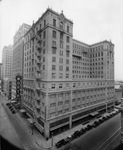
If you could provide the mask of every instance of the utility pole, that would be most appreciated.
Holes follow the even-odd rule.
[[[51,140],[51,145],[53,148],[53,132],[50,134],[52,135]]]

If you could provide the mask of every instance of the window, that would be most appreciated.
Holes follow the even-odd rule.
[[[56,21],[57,20],[53,19],[53,26],[56,27]]]
[[[64,105],[63,104],[62,100],[61,102],[58,102],[58,106]]]
[[[63,22],[60,22],[60,29],[63,29]]]
[[[56,48],[52,48],[52,54],[56,54]]]
[[[56,62],[56,57],[52,57],[52,62]]]
[[[45,40],[43,43],[43,46],[45,46]]]
[[[43,65],[43,70],[45,70],[45,65]]]
[[[59,58],[59,63],[63,63],[63,58]]]
[[[60,40],[63,40],[63,33],[60,33]]]
[[[69,26],[67,26],[67,31],[69,34]]]
[[[52,84],[51,87],[53,89],[55,89],[55,84]]]
[[[69,83],[66,83],[66,87],[69,87]]]
[[[66,50],[69,50],[70,49],[69,45],[66,45]]]
[[[43,62],[45,62],[45,57],[43,57]]]
[[[63,48],[63,42],[60,41],[60,48]]]
[[[56,47],[56,41],[52,41],[53,48],[54,47]]]
[[[60,50],[60,56],[63,56],[63,51]]]
[[[66,70],[67,71],[69,71],[69,67],[67,65]]]
[[[63,71],[63,66],[59,66],[59,70],[62,71]]]
[[[69,100],[67,100],[66,99],[65,104],[69,104]]]
[[[52,79],[56,78],[56,73],[52,73]]]
[[[69,78],[69,74],[66,74],[66,78]]]
[[[69,59],[66,59],[66,64],[69,64]]]
[[[69,57],[69,51],[66,51],[66,56]]]
[[[67,36],[66,41],[68,44],[70,41],[70,37]]]
[[[73,83],[73,87],[77,86],[76,85],[76,83]]]
[[[46,25],[46,20],[44,20],[44,28]]]
[[[52,103],[51,102],[50,107],[56,107],[56,103]]]
[[[56,70],[56,65],[52,65],[52,70]]]
[[[63,78],[63,73],[59,73],[59,78]]]
[[[68,108],[64,110],[64,112],[68,112],[69,110],[69,108]]]
[[[56,38],[56,31],[53,30],[53,34],[52,32],[53,35],[53,38]]]
[[[45,49],[43,49],[43,54],[45,54]]]
[[[47,37],[46,36],[46,32],[44,30],[43,34],[43,38]]]
[[[59,88],[62,88],[63,85],[61,84],[59,84]]]

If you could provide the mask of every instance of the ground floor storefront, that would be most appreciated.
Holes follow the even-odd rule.
[[[114,103],[112,102],[110,102],[106,104],[104,103],[90,107],[87,108],[71,114],[65,115],[67,116],[62,116],[62,117],[57,119],[56,117],[54,120],[50,120],[46,122],[40,117],[35,120],[35,124],[34,124],[39,130],[44,137],[44,138],[49,139],[51,137],[61,133],[74,127],[80,124],[83,124],[92,119],[99,116],[100,115],[104,113],[112,111],[114,108]],[[31,114],[30,116],[32,116]],[[29,111],[28,112],[29,114]]]

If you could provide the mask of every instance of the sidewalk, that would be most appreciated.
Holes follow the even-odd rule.
[[[8,145],[9,143],[18,147],[19,148],[23,149],[23,147],[20,141],[20,139],[18,135],[15,130],[15,129],[12,125],[4,109],[2,105],[2,101],[1,99],[0,106],[0,136],[1,136],[6,140],[7,140],[8,143],[9,141]],[[3,147],[6,145],[2,145]]]
[[[34,141],[40,148],[45,149],[52,149],[54,150],[58,148],[55,147],[55,143],[56,143],[62,139],[64,139],[68,136],[72,135],[75,131],[82,129],[80,128],[84,128],[89,124],[93,124],[94,121],[98,119],[97,118],[90,120],[90,122],[84,125],[81,124],[72,128],[72,129],[65,131],[60,134],[57,135],[53,137],[53,145],[54,145],[52,148],[52,138],[50,138],[50,139],[46,141],[39,131],[38,131],[36,127],[33,128],[33,136],[32,133],[32,127],[31,125],[23,115],[18,112],[17,111],[16,115],[24,124],[27,130],[27,131],[29,134],[34,140]],[[101,116],[105,116],[110,113],[106,113]]]
[[[76,131],[82,129],[80,128],[84,128],[89,124],[94,124],[92,123],[98,119],[96,118],[95,118],[91,120],[90,121],[90,122],[84,125],[81,124],[72,128],[72,129],[65,131],[60,134],[57,135],[53,137],[53,143],[54,147],[51,148],[52,142],[52,138],[51,138],[47,141],[46,141],[39,131],[38,131],[36,127],[33,128],[33,136],[32,133],[32,127],[29,122],[28,122],[26,118],[24,118],[24,116],[18,112],[16,114],[20,120],[21,119],[23,121],[26,127],[28,132],[30,135],[31,136],[32,136],[36,144],[40,147],[44,149],[58,149],[56,148],[55,147],[55,143],[56,143],[62,139],[68,138],[66,137],[71,135]],[[101,116],[105,116],[109,113],[106,113]]]
[[[52,142],[50,138],[48,141],[46,141],[39,131],[38,131],[36,127],[33,127],[33,135],[32,132],[32,127],[30,123],[28,122],[26,118],[24,118],[24,116],[18,112],[16,112],[16,116],[22,121],[27,129],[27,131],[29,134],[34,140],[34,141],[40,148],[45,149],[52,149],[51,146],[51,142]]]

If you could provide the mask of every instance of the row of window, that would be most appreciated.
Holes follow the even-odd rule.
[[[56,69],[56,65],[52,65],[52,70],[55,71]],[[63,66],[59,66],[59,71],[63,71]],[[66,66],[66,71],[69,71],[69,66]]]
[[[64,29],[64,26],[63,22],[60,22],[60,29]],[[53,19],[53,26],[56,27],[56,19]],[[69,34],[70,28],[67,24],[67,31]]]
[[[85,51],[80,52],[75,50],[73,50],[73,55],[79,56],[80,58],[80,56],[83,57],[89,58],[89,53]]]
[[[78,104],[74,106],[72,106],[72,111],[85,107],[86,107],[102,102],[106,100],[104,99],[100,99],[95,101],[85,103],[83,104]],[[49,117],[52,117],[63,114],[64,113],[66,113],[70,111],[70,108],[66,108],[61,110],[51,112],[50,114],[49,112]]]
[[[87,67],[77,66],[73,66],[73,69],[76,69],[89,70],[90,68],[91,67]],[[73,70],[73,71],[74,71],[75,70]]]
[[[52,54],[56,54],[57,53],[57,49],[56,48],[52,48]],[[70,56],[70,52],[68,51],[66,51],[66,57],[69,57]],[[60,57],[61,56],[63,56],[63,51],[61,49],[59,52]]]
[[[52,73],[51,76],[52,79],[56,79],[56,73]],[[63,73],[59,73],[59,79],[63,79]],[[69,77],[69,74],[66,74],[66,79],[70,78]]]
[[[59,58],[59,63],[63,63],[64,59],[63,58]],[[56,62],[56,57],[52,57],[52,62]],[[69,59],[66,59],[66,64],[69,64]]]
[[[97,102],[104,101],[106,100],[105,96],[101,96],[100,94],[99,98],[97,95],[94,95],[90,97],[87,96],[82,98],[72,99],[72,106],[73,104],[75,108],[76,107],[79,105],[84,104],[90,104],[88,103],[93,104],[93,102]],[[70,105],[70,100],[66,100],[63,102],[64,101],[59,101],[58,104],[55,102],[54,102],[50,104],[50,108],[57,107],[57,106]],[[114,96],[111,96],[106,98],[109,99],[107,100],[112,99],[114,98]]]
[[[81,82],[77,83],[73,83],[73,87],[75,87],[79,86],[77,87],[82,86],[87,86],[91,85],[89,86],[93,85],[91,86],[97,85],[95,86],[99,85],[97,86],[104,85],[113,85],[113,82],[106,82],[108,83],[102,82],[92,82],[88,83],[90,82],[84,83],[79,83]],[[58,84],[51,84],[51,89],[55,89],[57,85]],[[59,86],[59,88],[62,88],[63,87],[63,83],[60,83]],[[67,83],[66,82],[66,86],[69,86],[71,84]]]

